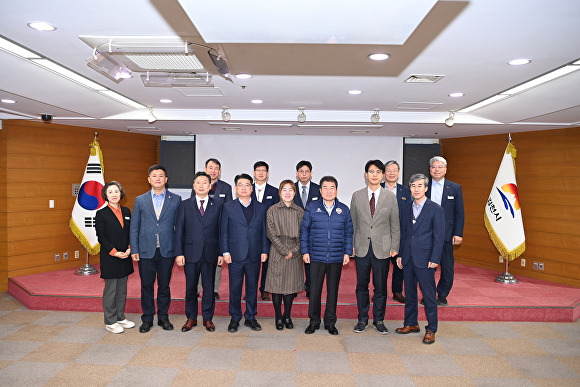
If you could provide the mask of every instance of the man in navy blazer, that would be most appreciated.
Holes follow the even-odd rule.
[[[439,281],[437,287],[437,300],[439,305],[448,305],[447,297],[452,287],[454,278],[454,253],[453,246],[461,244],[462,240],[464,225],[464,208],[462,190],[460,185],[445,178],[447,167],[447,161],[442,157],[436,156],[430,159],[430,172],[432,181],[427,192],[427,197],[437,203],[443,208],[445,216],[445,242],[441,258],[441,272]]]
[[[235,177],[237,200],[227,203],[223,206],[220,230],[220,247],[223,253],[224,262],[228,264],[230,293],[229,311],[231,316],[231,320],[228,326],[228,331],[232,333],[237,332],[242,315],[241,302],[242,285],[245,278],[245,295],[246,309],[244,314],[245,320],[244,325],[255,331],[262,330],[256,319],[257,307],[257,292],[260,264],[267,259],[270,244],[266,234],[265,222],[266,218],[265,206],[251,198],[253,178],[247,174],[240,174]]]
[[[437,305],[435,279],[435,268],[439,265],[444,242],[445,228],[445,217],[441,207],[426,197],[429,180],[424,174],[416,174],[411,176],[409,185],[414,201],[403,206],[401,218],[401,240],[399,256],[397,260],[397,265],[404,270],[404,280],[406,297],[405,308],[404,327],[395,329],[397,333],[406,334],[413,332],[419,332],[418,317],[417,283],[419,283],[423,296],[428,324],[425,328],[426,333],[422,341],[426,344],[432,344],[435,340],[435,333],[438,327]]]
[[[166,169],[160,165],[154,165],[148,169],[148,180],[151,190],[139,196],[135,199],[130,230],[130,242],[133,260],[138,262],[141,285],[142,324],[139,330],[142,333],[148,332],[152,326],[155,313],[154,294],[154,285],[157,278],[157,308],[158,324],[165,330],[173,330],[173,325],[169,322],[168,313],[171,300],[170,285],[171,276],[176,254],[174,246],[175,235],[174,228],[177,211],[181,202],[181,196],[166,190],[167,178]]]
[[[306,209],[307,205],[313,201],[321,200],[320,197],[320,186],[317,184],[311,181],[312,177],[312,166],[311,162],[304,160],[301,161],[296,164],[296,172],[297,182],[295,183],[296,189],[296,194],[294,198],[294,202],[303,209]],[[310,263],[304,263],[305,273],[305,286],[306,296],[310,297]]]
[[[197,325],[198,307],[197,285],[200,275],[203,287],[202,308],[203,326],[210,332],[215,331],[215,326],[212,321],[215,309],[214,282],[216,266],[222,264],[223,258],[219,251],[219,230],[222,206],[217,204],[209,195],[211,177],[206,172],[197,172],[194,177],[193,186],[195,196],[182,201],[177,213],[175,228],[175,249],[177,266],[183,266],[186,279],[186,313],[187,319],[182,328],[182,332],[187,332]]]
[[[385,183],[381,183],[382,186],[396,195],[399,211],[399,219],[401,216],[401,211],[404,205],[412,200],[411,194],[409,188],[406,186],[399,184],[400,167],[396,160],[389,160],[385,165]],[[403,272],[396,263],[396,258],[391,260],[393,268],[392,287],[393,299],[401,303],[405,304],[405,298],[402,293],[403,289],[403,279],[404,277]]]
[[[269,174],[269,165],[264,161],[257,161],[254,165],[254,179],[253,190],[251,196],[252,200],[256,200],[261,203],[266,207],[266,211],[271,206],[279,201],[279,194],[277,188],[267,183]],[[270,295],[266,292],[264,290],[268,268],[268,259],[262,263],[262,269],[260,279],[260,289],[261,299],[265,301],[270,301]]]

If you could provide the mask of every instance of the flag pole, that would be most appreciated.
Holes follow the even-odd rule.
[[[497,277],[495,280],[495,282],[507,284],[516,284],[520,282],[513,276],[513,275],[509,273],[509,263],[508,259],[504,258],[505,262],[505,272]]]
[[[80,267],[76,272],[75,270],[75,275],[92,275],[97,274],[100,272],[98,270],[91,265],[90,266],[89,259],[89,254],[87,250],[85,248],[86,254],[86,263]]]

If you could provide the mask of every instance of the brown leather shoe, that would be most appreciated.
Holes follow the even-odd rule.
[[[435,333],[430,330],[431,329],[426,329],[426,332],[423,341],[424,344],[431,344],[435,342]]]
[[[404,304],[406,300],[402,293],[394,293],[393,295],[393,299],[398,302]]]
[[[413,332],[420,332],[420,329],[418,325],[414,325],[416,326],[405,326],[401,328],[397,328],[395,331],[400,334],[407,334]]]
[[[271,300],[270,295],[268,292],[264,291],[262,291],[261,294],[261,299],[265,301],[267,301]]]
[[[207,331],[212,332],[216,331],[215,330],[215,326],[214,324],[211,320],[209,321],[203,321],[203,324]]]
[[[181,330],[184,332],[190,331],[193,327],[197,326],[197,320],[195,320],[188,318],[186,322],[183,326]]]

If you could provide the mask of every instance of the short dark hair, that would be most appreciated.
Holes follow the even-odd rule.
[[[429,179],[426,175],[418,173],[411,176],[409,182],[409,186],[416,181],[420,180],[424,180],[424,184],[426,188],[427,187],[429,186]]]
[[[296,166],[296,171],[298,171],[301,167],[306,166],[308,167],[311,172],[312,170],[312,166],[311,162],[305,160],[301,160],[303,161],[298,162]]]
[[[207,167],[208,163],[211,162],[212,162],[218,165],[220,168],[221,170],[221,163],[215,158],[210,158],[208,159],[207,159],[205,163],[205,167]]]
[[[335,184],[335,188],[338,188],[338,183],[337,179],[333,176],[325,176],[321,178],[319,184],[321,188],[324,182],[328,182],[333,183]]]
[[[193,180],[194,183],[198,177],[206,177],[210,183],[211,185],[211,179],[210,175],[203,171],[199,171],[195,173]]]
[[[125,193],[124,189],[119,182],[115,181],[110,181],[104,185],[101,191],[101,197],[106,201],[108,200],[106,194],[108,187],[113,186],[117,186],[120,192],[120,199],[122,199],[125,197]]]
[[[385,163],[385,169],[391,165],[396,165],[398,169],[399,170],[400,170],[400,166],[397,161],[393,160],[390,160]]]
[[[237,185],[238,180],[242,179],[246,179],[250,181],[250,184],[253,184],[253,179],[250,175],[246,173],[241,173],[243,174],[236,175],[234,179],[234,184]]]
[[[255,170],[259,167],[265,167],[268,172],[269,170],[269,164],[264,161],[257,161],[254,165],[253,169]]]
[[[380,169],[383,174],[385,171],[385,166],[381,161],[377,159],[378,160],[369,160],[365,165],[365,172],[368,173],[370,167],[373,165]]]
[[[295,194],[296,194],[296,187],[293,181],[288,179],[284,180],[280,183],[278,191],[280,197],[281,199],[281,195],[283,187],[288,184],[291,185],[292,188]]]
[[[152,165],[148,170],[148,175],[150,175],[152,171],[157,170],[162,170],[165,174],[167,177],[167,172],[165,167],[159,164],[155,165]]]

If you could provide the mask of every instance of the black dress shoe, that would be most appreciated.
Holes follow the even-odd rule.
[[[406,300],[402,293],[393,293],[393,299],[398,302],[404,304]]]
[[[291,319],[292,318],[285,318],[283,322],[284,322],[285,327],[288,329],[293,329],[294,327],[293,323]]]
[[[149,332],[153,325],[153,322],[151,321],[144,321],[140,327],[139,330],[140,333],[145,333]]]
[[[237,332],[238,330],[239,325],[239,321],[237,321],[231,320],[228,326],[228,332],[233,333]]]
[[[339,333],[339,332],[335,326],[336,325],[330,325],[325,327],[325,329],[332,335],[338,335]]]
[[[319,329],[320,325],[318,324],[309,324],[305,331],[305,334],[312,334],[317,330]]]
[[[306,293],[306,297],[309,298],[310,298],[310,293],[308,290]]]
[[[423,298],[420,300],[420,304],[423,305],[424,305],[424,298]]]
[[[269,292],[261,291],[261,299],[265,301],[270,301],[271,299]]]
[[[216,299],[220,299],[220,296],[218,292],[214,292],[214,298]]]
[[[251,320],[246,319],[244,323],[244,326],[248,327],[252,330],[255,331],[261,331],[262,328],[260,324],[255,319]]]
[[[276,320],[275,322],[275,326],[276,330],[283,330],[284,326],[284,324],[282,320]]]
[[[442,306],[448,306],[448,302],[446,298],[447,297],[439,296],[437,299],[437,305]]]
[[[159,319],[158,321],[158,325],[162,327],[163,330],[169,331],[174,329],[173,325],[172,325],[168,319]]]

